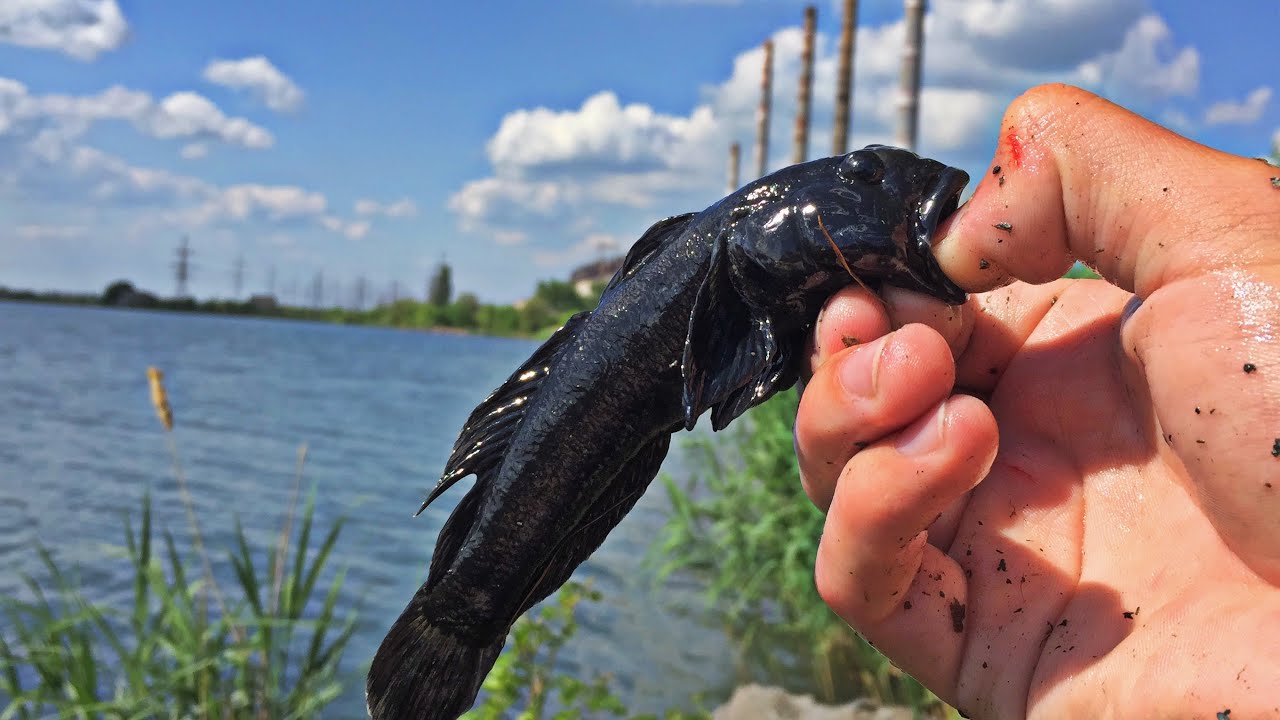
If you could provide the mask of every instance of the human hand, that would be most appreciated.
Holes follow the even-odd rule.
[[[951,219],[936,253],[951,278],[977,295],[957,309],[906,291],[888,290],[883,305],[863,290],[848,290],[830,301],[818,323],[812,369],[796,422],[796,447],[807,492],[828,515],[816,563],[816,584],[826,603],[897,664],[971,717],[1212,717],[1229,708],[1237,718],[1280,717],[1280,443],[1280,190],[1272,185],[1279,169],[1202,147],[1079,89],[1046,85],[1016,100],[1005,115],[996,156],[969,203]],[[1110,281],[1055,281],[1079,257]]]

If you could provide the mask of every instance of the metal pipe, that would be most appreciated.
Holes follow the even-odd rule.
[[[845,0],[843,9],[842,26],[839,47],[839,58],[834,119],[832,155],[841,155],[847,152],[851,118],[852,86],[854,73],[855,33],[857,22],[857,0]]]
[[[736,141],[731,143],[729,150],[729,157],[728,174],[726,187],[727,189],[726,194],[730,194],[738,189],[739,185],[740,149],[740,144]]]
[[[801,163],[807,159],[807,152],[811,105],[817,7],[810,5],[804,9],[804,35],[798,93],[798,104],[794,130],[793,163]]]
[[[925,0],[904,0],[906,33],[903,54],[899,103],[899,124],[896,144],[906,149],[915,150],[917,138],[918,119],[923,51],[923,19],[925,11]]]
[[[771,105],[773,53],[773,40],[766,40],[763,45],[764,54],[761,85],[761,96],[757,114],[756,151],[756,177],[763,177],[767,167]]]

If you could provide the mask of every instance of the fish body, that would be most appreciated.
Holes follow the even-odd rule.
[[[478,478],[440,531],[427,579],[390,630],[373,661],[367,683],[367,705],[374,720],[455,718],[471,706],[515,619],[564,583],[635,504],[657,473],[674,432],[690,428],[709,409],[713,428],[719,431],[746,410],[796,383],[807,337],[826,298],[854,281],[884,282],[925,292],[950,303],[962,302],[965,294],[942,273],[931,253],[931,237],[939,221],[956,208],[967,174],[897,148],[873,146],[849,154],[788,167],[750,184],[699,213],[675,216],[656,223],[635,243],[594,310],[575,315],[469,416],[440,480],[423,507],[467,474]]]

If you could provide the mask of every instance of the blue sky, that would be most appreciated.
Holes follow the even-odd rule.
[[[166,295],[173,291],[173,250],[186,234],[195,252],[191,289],[199,297],[230,297],[236,258],[245,258],[244,294],[266,290],[273,267],[277,293],[303,301],[316,273],[323,273],[327,302],[350,302],[357,278],[366,278],[372,296],[423,294],[426,278],[443,256],[453,265],[456,287],[500,303],[527,297],[538,279],[564,277],[575,264],[626,248],[654,219],[704,206],[723,193],[728,142],[740,140],[748,169],[763,39],[774,37],[776,48],[771,169],[785,164],[790,152],[803,1],[583,0],[576,2],[396,3],[133,2],[125,0],[6,0],[0,4],[0,286],[95,291],[121,277]],[[1272,0],[1217,3],[1122,0],[933,0],[928,8],[920,151],[973,171],[990,158],[1000,112],[1022,89],[1043,81],[1082,84],[1214,147],[1246,155],[1265,154],[1280,134],[1276,41],[1280,4]],[[853,145],[892,140],[902,20],[901,1],[861,0]],[[817,2],[819,31],[811,156],[828,152],[840,2]]]

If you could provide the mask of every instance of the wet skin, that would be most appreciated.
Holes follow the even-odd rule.
[[[840,292],[821,315],[795,433],[808,494],[829,513],[816,564],[817,587],[832,608],[902,667],[973,718],[1154,717],[1280,717],[1280,459],[1273,451],[1280,428],[1280,193],[1270,183],[1278,168],[1202,147],[1079,89],[1048,85],[1019,98],[1006,112],[997,153],[969,204],[950,219],[936,253],[948,274],[976,295],[958,309],[889,288],[882,302],[856,290]],[[1108,281],[1055,281],[1077,257],[1094,264]],[[846,349],[849,335],[864,342]]]

